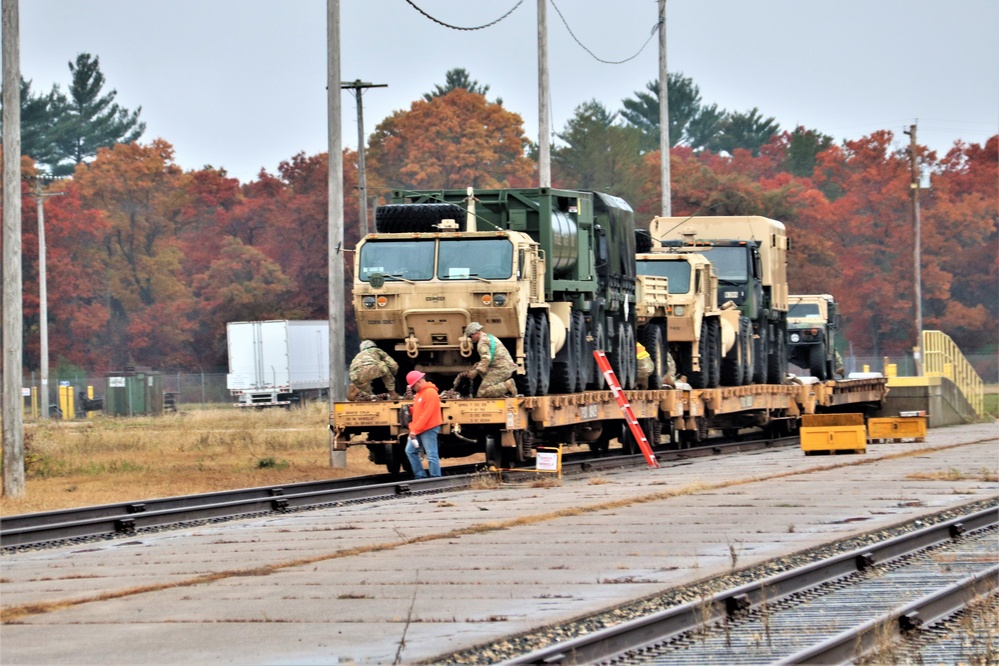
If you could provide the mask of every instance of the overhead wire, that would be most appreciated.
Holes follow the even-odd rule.
[[[617,61],[606,60],[599,57],[580,41],[578,37],[573,32],[564,16],[554,1],[550,0],[551,4],[562,21],[570,35],[577,44],[592,57],[599,62],[614,65],[623,64],[638,57],[656,34],[660,26],[661,22],[657,20],[650,32],[650,36],[635,54],[625,59]]]
[[[469,31],[479,30],[493,26],[511,15],[523,2],[523,0],[519,0],[511,9],[501,16],[493,21],[479,26],[469,27],[456,26],[445,22],[432,16],[420,7],[412,0],[406,0],[412,7],[428,19],[444,27],[456,30]]]

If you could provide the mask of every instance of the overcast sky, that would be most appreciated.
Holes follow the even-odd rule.
[[[693,78],[705,102],[733,112],[757,107],[788,130],[800,124],[841,139],[855,139],[878,129],[892,129],[899,145],[907,141],[901,130],[917,122],[919,142],[943,153],[957,140],[980,143],[999,131],[999,0],[667,0],[668,69]],[[297,153],[326,152],[326,0],[20,0],[21,71],[39,93],[58,83],[65,90],[70,78],[67,63],[82,51],[99,56],[108,87],[118,89],[117,102],[130,109],[141,106],[147,129],[143,142],[160,136],[175,146],[177,163],[188,170],[211,164],[246,182]],[[429,21],[404,0],[341,0],[341,78],[389,85],[364,93],[365,134],[395,110],[403,109],[445,80],[446,70],[462,66],[509,110],[523,116],[525,135],[537,140],[537,2],[525,0],[506,20],[481,31],[456,31]],[[594,98],[613,111],[658,75],[657,39],[653,39],[637,57],[622,65],[601,64],[576,44],[550,2],[548,6],[552,131],[561,131],[579,104]],[[636,54],[657,20],[657,0],[555,0],[575,36],[600,59],[618,61]],[[517,0],[412,0],[431,15],[453,25],[474,26],[492,22],[516,4]],[[343,94],[343,142],[353,149],[357,143],[356,106],[352,94]]]

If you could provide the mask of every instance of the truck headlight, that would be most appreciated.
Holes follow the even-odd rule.
[[[797,343],[801,340],[799,333],[795,332],[790,334],[790,341],[793,343]]]
[[[371,296],[365,296],[362,301],[364,307],[370,309],[375,307],[376,302],[375,297]]]
[[[683,316],[685,312],[685,306],[683,305],[676,305],[673,309],[673,314],[677,316]]]
[[[507,301],[507,296],[504,294],[495,294],[493,298],[493,302],[495,306],[501,307],[505,305]]]

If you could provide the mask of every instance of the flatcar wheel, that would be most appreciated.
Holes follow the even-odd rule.
[[[484,436],[484,445],[486,462],[498,469],[504,468],[504,458],[502,448],[500,444],[499,439],[495,434],[491,433]]]

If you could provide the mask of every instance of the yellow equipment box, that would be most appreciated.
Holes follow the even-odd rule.
[[[900,441],[904,439],[912,439],[918,442],[924,442],[927,432],[927,420],[925,414],[920,415],[892,417],[872,418],[868,420],[868,436],[871,441]]]
[[[810,414],[802,415],[802,426],[800,432],[801,450],[807,455],[818,453],[836,453],[841,452],[866,453],[867,435],[863,413],[851,414]]]

